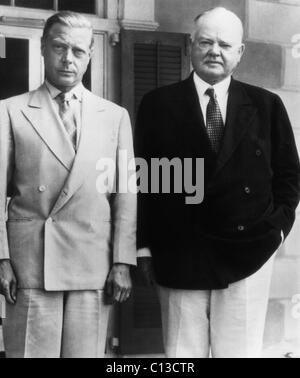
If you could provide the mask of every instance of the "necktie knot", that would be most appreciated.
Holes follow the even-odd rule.
[[[215,100],[216,100],[216,94],[214,88],[211,87],[207,89],[205,93],[207,95],[210,97],[210,99]]]
[[[68,92],[61,92],[57,97],[58,100],[60,104],[64,105],[65,106],[69,106],[70,102],[73,97],[73,94]]]

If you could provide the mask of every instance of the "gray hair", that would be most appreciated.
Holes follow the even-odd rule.
[[[241,27],[242,39],[243,41],[244,35],[244,29],[243,24],[240,18],[233,12],[224,7],[213,7],[215,8],[211,8],[201,13],[194,19],[194,23],[197,24],[198,21],[203,17],[210,13],[217,11],[222,11],[231,14],[237,21],[240,25]],[[194,39],[194,33],[193,31],[192,39]]]
[[[42,38],[42,42],[45,42],[49,34],[52,27],[57,23],[66,26],[73,28],[82,28],[91,30],[92,36],[90,48],[94,47],[94,42],[93,29],[92,25],[88,19],[82,15],[78,13],[69,11],[62,11],[55,14],[48,19],[45,24]]]

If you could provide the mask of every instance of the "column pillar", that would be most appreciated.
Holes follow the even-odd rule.
[[[121,0],[120,5],[121,9],[120,10],[122,19],[120,20],[120,24],[122,28],[126,29],[135,30],[143,30],[154,31],[158,28],[159,24],[155,20],[155,0]]]

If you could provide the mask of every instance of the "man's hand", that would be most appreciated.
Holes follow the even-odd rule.
[[[138,257],[137,262],[137,267],[138,271],[140,274],[143,284],[147,286],[154,286],[155,284],[155,280],[153,270],[152,262],[152,258],[150,257]]]
[[[4,296],[8,304],[14,305],[16,303],[17,297],[17,282],[16,277],[13,271],[11,264],[9,260],[0,260],[0,294],[4,295]]]
[[[106,294],[116,302],[122,303],[126,301],[130,296],[132,288],[132,282],[130,274],[130,266],[125,264],[114,264],[112,269],[108,277],[106,285]]]

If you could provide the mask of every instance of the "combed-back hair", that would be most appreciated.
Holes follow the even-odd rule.
[[[83,28],[91,30],[92,33],[91,48],[93,47],[94,43],[93,29],[92,25],[88,19],[79,13],[74,12],[70,11],[62,11],[55,14],[49,18],[46,22],[43,33],[42,40],[44,42],[45,42],[48,36],[53,25],[58,24],[56,23],[73,28]]]

